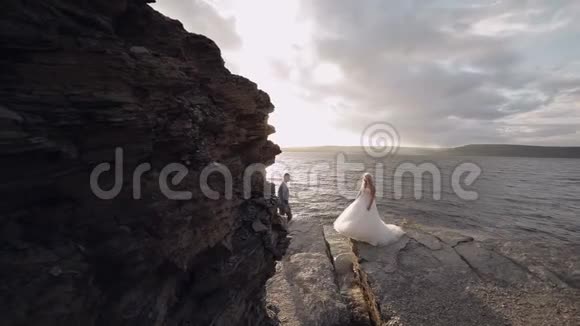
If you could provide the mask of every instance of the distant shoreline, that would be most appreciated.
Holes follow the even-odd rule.
[[[398,154],[403,155],[438,155],[461,156],[485,156],[508,157],[552,158],[580,158],[580,147],[539,146],[527,145],[493,144],[472,144],[468,145],[450,148],[432,148],[410,147],[402,147],[398,149]],[[282,152],[365,152],[361,146],[314,146],[312,147],[292,147],[282,148]]]

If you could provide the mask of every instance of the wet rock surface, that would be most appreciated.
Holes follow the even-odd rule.
[[[0,156],[2,171],[0,190],[0,310],[3,325],[257,325],[269,322],[264,300],[265,281],[274,274],[275,260],[281,258],[286,244],[285,223],[275,213],[276,200],[264,200],[261,174],[252,175],[249,196],[244,196],[243,171],[256,162],[261,168],[273,162],[280,149],[266,139],[274,130],[266,121],[273,107],[268,96],[252,82],[227,71],[216,43],[203,36],[186,32],[180,23],[152,10],[144,0],[108,1],[36,1],[6,0],[0,15]],[[111,170],[100,175],[99,186],[106,191],[114,187],[115,148],[123,149],[122,178],[118,195],[108,201],[97,198],[90,189],[90,173],[99,163],[111,163]],[[217,173],[208,177],[208,185],[220,196],[209,200],[200,188],[200,175],[205,167],[216,162],[225,165],[233,176],[232,199],[225,199],[224,179]],[[167,181],[172,191],[191,191],[190,200],[170,200],[159,188],[162,169],[172,162],[184,166],[188,173],[180,182]],[[137,201],[132,172],[143,162],[151,165],[141,176]]]

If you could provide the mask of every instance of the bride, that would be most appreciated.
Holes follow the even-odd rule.
[[[334,222],[334,227],[337,232],[356,240],[366,242],[374,246],[381,245],[385,245],[396,241],[405,233],[400,227],[390,224],[385,224],[381,219],[376,205],[375,196],[376,191],[372,177],[368,172],[363,175],[361,189],[354,202],[349,205]]]

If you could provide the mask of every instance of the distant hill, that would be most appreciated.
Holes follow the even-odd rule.
[[[397,150],[397,155],[439,155],[462,156],[489,156],[512,157],[565,158],[580,158],[580,147],[560,147],[538,146],[499,144],[474,144],[451,148],[438,149],[432,148],[402,147]],[[284,152],[348,152],[352,153],[365,152],[360,146],[317,146],[315,147],[292,147],[283,149]]]
[[[473,145],[468,145],[444,150],[443,152],[450,155],[469,156],[493,156],[516,157],[535,157],[558,158],[580,158],[580,147],[557,147],[539,146],[517,145],[485,144],[471,144]]]
[[[317,146],[313,147],[291,147],[282,149],[283,152],[334,152],[363,153],[364,149],[360,146]],[[397,150],[397,154],[402,155],[429,155],[437,153],[442,151],[442,149],[427,148],[411,147],[401,147]]]

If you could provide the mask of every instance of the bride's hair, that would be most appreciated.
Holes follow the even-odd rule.
[[[367,208],[369,211],[375,199],[376,191],[376,190],[371,173],[364,173],[363,178],[362,187],[364,191],[367,187],[370,190],[371,198]]]

